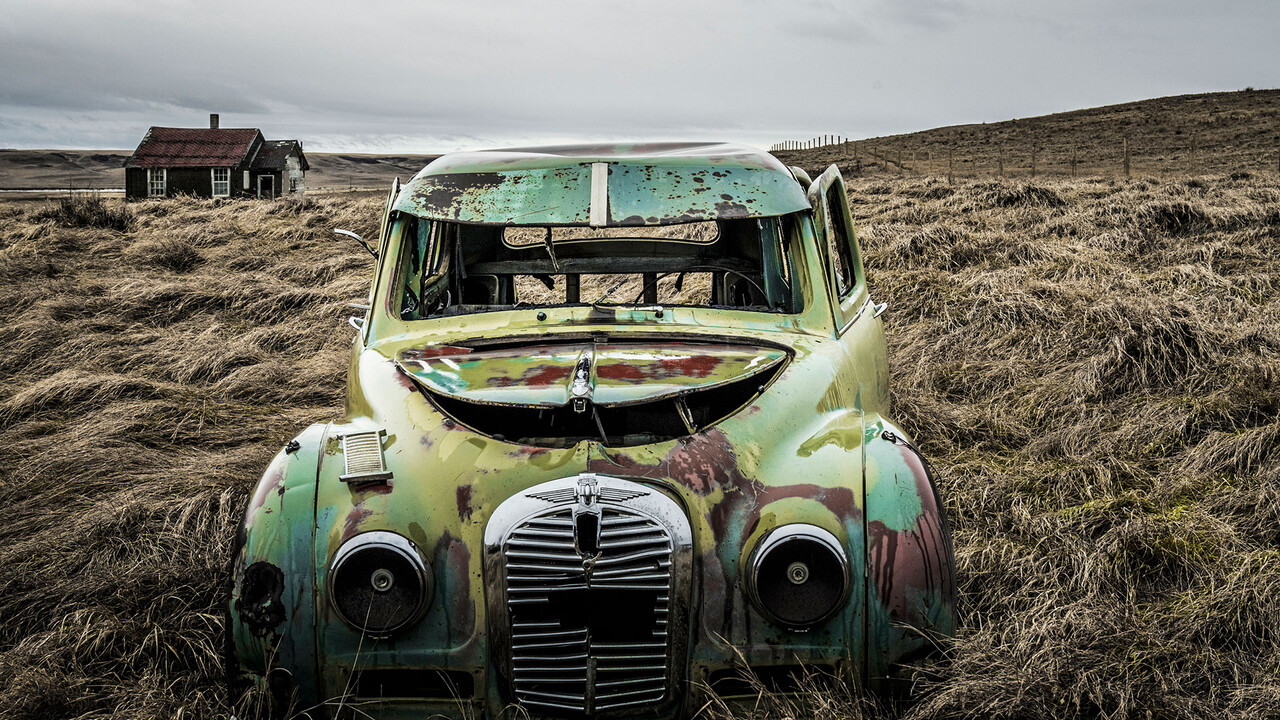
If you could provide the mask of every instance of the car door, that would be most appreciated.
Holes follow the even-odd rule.
[[[826,283],[831,303],[836,331],[849,356],[850,364],[848,381],[858,388],[861,409],[872,412],[888,413],[888,385],[887,352],[880,315],[887,306],[874,304],[870,298],[865,272],[853,224],[844,182],[837,166],[831,165],[808,187],[808,198],[814,209],[816,229],[826,268]]]
[[[383,212],[380,220],[375,273],[371,286],[361,336],[362,343],[367,344],[373,320],[376,316],[373,311],[385,269],[390,262],[394,262],[394,258],[388,258],[387,253],[390,241],[391,221],[392,210],[401,188],[398,176],[393,182],[385,203]]]
[[[827,283],[832,303],[836,328],[840,335],[845,333],[868,299],[864,271],[849,208],[844,182],[837,166],[831,165],[808,188],[808,198],[814,209],[819,234],[826,242],[824,258],[827,268]]]

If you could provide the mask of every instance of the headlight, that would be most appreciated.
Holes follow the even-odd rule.
[[[806,524],[790,524],[775,529],[761,539],[751,554],[746,573],[746,586],[749,597],[759,610],[775,623],[794,629],[808,628],[830,618],[846,601],[851,580],[848,556],[839,540],[831,533],[819,527]]]
[[[416,621],[432,600],[433,586],[429,564],[411,541],[393,532],[373,531],[355,536],[342,545],[334,556],[329,572],[328,585],[331,603],[340,616],[354,628],[373,635],[389,634]]]

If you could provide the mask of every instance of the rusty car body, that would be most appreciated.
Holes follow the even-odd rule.
[[[757,150],[728,143],[553,147],[450,154],[438,159],[389,195],[376,244],[377,269],[352,348],[345,420],[305,429],[274,458],[252,497],[235,550],[229,631],[230,675],[236,692],[257,688],[298,712],[386,717],[620,716],[656,719],[691,715],[710,691],[733,697],[743,666],[786,691],[793,672],[813,668],[856,682],[877,682],[954,630],[954,589],[951,535],[926,461],[889,415],[888,371],[881,310],[870,297],[842,178],[834,165],[815,179]]]

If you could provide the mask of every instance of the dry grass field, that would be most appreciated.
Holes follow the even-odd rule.
[[[1272,175],[1193,178],[1011,182],[870,178],[849,183],[875,299],[886,302],[895,413],[933,461],[956,535],[963,629],[910,705],[883,708],[889,716],[916,718],[1265,718],[1280,708],[1280,188]],[[226,718],[220,686],[223,579],[233,530],[265,462],[301,427],[339,414],[350,335],[345,304],[364,296],[371,264],[359,247],[329,239],[334,225],[372,235],[381,198],[373,194],[284,202],[179,201],[134,203],[120,229],[62,226],[79,220],[47,204],[0,203],[0,489],[6,508],[0,539],[0,718]],[[792,698],[768,698],[741,717],[853,717],[870,707],[857,697],[813,695],[817,708],[799,708]]]

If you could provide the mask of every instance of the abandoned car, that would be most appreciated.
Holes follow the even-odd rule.
[[[536,148],[447,154],[390,192],[375,244],[376,270],[351,353],[345,420],[305,429],[274,458],[252,496],[234,554],[228,654],[232,690],[315,715],[394,717],[679,717],[694,714],[710,694],[743,695],[743,667],[787,692],[799,670],[873,684],[929,650],[954,628],[954,565],[949,528],[927,464],[905,433],[891,422],[882,310],[870,297],[842,178],[834,165],[815,179],[757,150],[731,144],[651,144]]]

